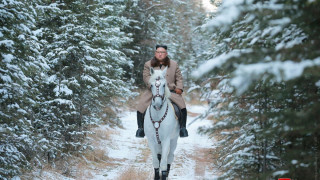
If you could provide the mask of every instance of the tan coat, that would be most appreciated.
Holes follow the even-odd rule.
[[[149,80],[151,75],[150,74],[151,60],[150,60],[145,63],[143,73],[143,79],[145,83],[148,87],[146,91],[142,93],[137,106],[137,110],[142,113],[144,113],[149,105],[150,105],[152,97],[152,93],[150,89],[150,87]],[[176,61],[170,60],[170,67],[168,67],[166,74],[166,79],[168,86],[169,90],[173,90],[176,88],[183,90],[183,80],[181,72],[177,63]],[[178,94],[175,93],[171,93],[170,99],[180,107],[181,109],[186,108],[185,102],[182,96]],[[159,67],[154,67],[155,70],[159,70],[161,68]],[[164,70],[165,68],[163,65],[160,70]]]

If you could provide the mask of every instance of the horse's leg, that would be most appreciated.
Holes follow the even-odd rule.
[[[170,150],[168,156],[168,164],[171,164],[173,162],[174,156],[174,152],[177,146],[177,139],[172,139],[170,142]]]
[[[161,158],[161,154],[157,154],[157,157],[159,161],[159,165],[160,167]]]
[[[153,143],[155,142],[149,141],[148,140],[148,144],[152,154],[153,168],[154,166],[155,174],[154,179],[157,180],[161,179],[160,178],[159,171],[159,167],[158,152],[158,144]]]
[[[160,169],[162,172],[162,179],[166,179],[167,175],[167,160],[170,149],[170,140],[169,138],[165,140],[164,140],[161,142],[162,146],[161,160],[160,163]]]
[[[170,150],[168,156],[167,173],[169,176],[170,166],[172,164],[174,157],[174,152],[177,146],[177,139],[172,139],[170,142]]]
[[[158,152],[157,147],[158,145],[153,143],[153,142],[148,141],[149,147],[151,151],[152,155],[153,165],[154,168],[159,168]]]

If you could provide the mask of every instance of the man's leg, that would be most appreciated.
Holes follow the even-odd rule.
[[[182,114],[180,125],[180,137],[188,137],[188,132],[186,128],[187,115],[187,111],[186,108],[182,108],[184,109],[181,109],[181,116]]]
[[[141,112],[137,111],[137,119],[138,129],[136,133],[136,137],[141,138],[143,138],[145,135],[143,127],[144,125],[144,113],[139,113]]]

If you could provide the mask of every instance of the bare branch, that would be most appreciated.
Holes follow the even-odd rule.
[[[168,4],[166,3],[162,4],[156,4],[152,6],[151,6],[148,8],[144,10],[147,11],[155,7],[157,7],[162,6]]]

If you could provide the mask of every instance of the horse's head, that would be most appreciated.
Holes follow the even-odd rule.
[[[156,110],[160,110],[162,107],[163,103],[170,95],[170,90],[168,89],[166,79],[165,80],[167,68],[167,66],[163,71],[159,70],[154,70],[151,66],[150,70],[150,74],[151,74],[150,80],[152,95],[152,100],[151,104]]]

